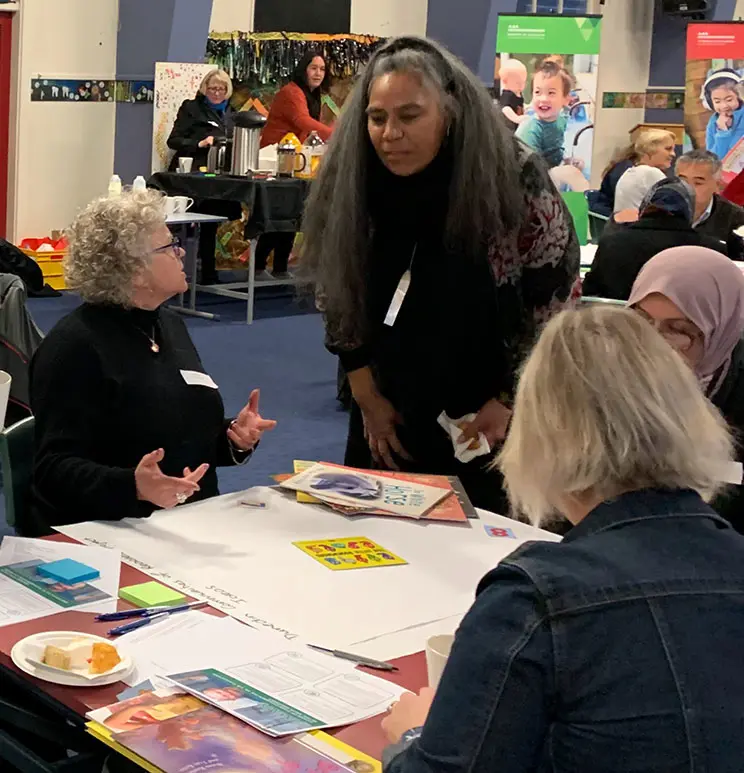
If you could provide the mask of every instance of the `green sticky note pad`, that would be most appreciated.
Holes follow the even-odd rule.
[[[142,608],[162,606],[173,606],[185,603],[186,597],[182,594],[170,588],[155,581],[151,581],[144,583],[126,587],[120,589],[119,594],[120,598]]]

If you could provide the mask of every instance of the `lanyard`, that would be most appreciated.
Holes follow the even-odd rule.
[[[417,250],[417,243],[413,249],[408,269],[405,270],[397,286],[384,320],[384,324],[391,327],[395,324],[398,314],[408,291],[411,280],[411,272],[412,266]]]

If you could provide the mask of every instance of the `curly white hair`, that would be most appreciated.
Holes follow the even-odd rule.
[[[85,301],[96,303],[111,303],[124,306],[131,305],[133,278],[148,265],[150,259],[149,238],[165,221],[164,195],[150,189],[142,191],[125,190],[119,198],[98,198],[79,213],[67,232],[69,248],[64,265],[67,288],[78,292]]]

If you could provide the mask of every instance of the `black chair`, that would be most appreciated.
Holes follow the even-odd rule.
[[[33,470],[35,443],[34,435],[35,425],[34,417],[27,417],[0,432],[0,463],[2,470],[6,517],[8,525],[14,528],[20,533],[24,534],[24,525],[28,523],[28,513],[31,479]]]

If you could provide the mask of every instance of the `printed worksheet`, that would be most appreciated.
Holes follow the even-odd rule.
[[[31,620],[72,609],[98,613],[115,611],[119,580],[120,552],[115,550],[8,536],[0,546],[0,627]],[[37,571],[39,565],[61,559],[72,558],[97,568],[100,573],[100,578],[94,581],[66,584],[39,575]]]

